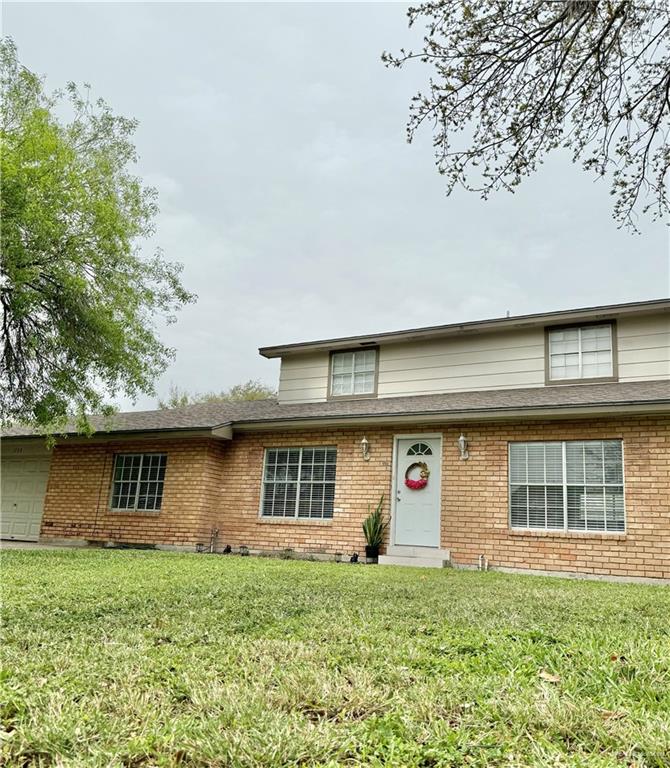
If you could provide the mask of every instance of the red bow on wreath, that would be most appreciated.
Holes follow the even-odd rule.
[[[405,486],[413,490],[419,490],[427,486],[430,471],[426,463],[422,462],[417,462],[410,465],[405,472]],[[415,480],[408,477],[414,469],[420,469],[420,478]]]

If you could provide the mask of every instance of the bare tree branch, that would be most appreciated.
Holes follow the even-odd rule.
[[[600,176],[610,176],[614,219],[635,231],[639,212],[655,219],[667,216],[669,208],[666,180],[670,163],[668,139],[670,128],[670,12],[668,4],[647,0],[437,0],[408,10],[410,26],[422,21],[427,26],[421,51],[381,55],[387,66],[401,67],[417,59],[432,68],[427,91],[412,98],[407,133],[410,143],[423,123],[432,122],[436,163],[439,173],[445,177],[448,195],[457,185],[486,196],[499,189],[514,190],[553,149],[569,148],[575,161]]]

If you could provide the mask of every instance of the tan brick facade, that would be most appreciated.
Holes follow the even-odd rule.
[[[364,550],[361,522],[383,492],[390,499],[394,434],[442,433],[443,439],[442,474],[441,546],[451,550],[453,564],[473,567],[482,553],[492,566],[601,575],[670,578],[670,416],[566,421],[432,425],[355,429],[329,429],[237,434],[231,442],[177,440],[118,444],[61,445],[55,448],[42,528],[43,537],[142,542],[191,547],[200,542],[208,543],[211,528],[219,528],[218,545],[247,546],[252,550],[271,551],[286,549],[331,555]],[[610,439],[623,438],[627,527],[624,534],[575,534],[510,531],[508,523],[507,455],[509,441],[534,440]],[[338,450],[334,520],[330,521],[280,521],[259,518],[263,456],[265,447],[335,445]],[[163,507],[159,515],[122,515],[107,511],[113,454],[120,450],[161,450],[169,453]],[[455,441],[463,430],[470,441],[470,460],[461,462]],[[361,460],[360,441],[364,431],[370,443],[370,462]]]
[[[41,531],[41,539],[82,539],[94,542],[111,542],[132,544],[147,543],[193,548],[199,543],[208,543],[212,524],[212,484],[220,475],[212,467],[212,457],[219,447],[207,440],[157,440],[110,443],[86,443],[57,445],[53,452]],[[168,455],[161,512],[131,513],[112,512],[109,508],[110,493],[115,453],[130,453],[135,452],[164,452]]]

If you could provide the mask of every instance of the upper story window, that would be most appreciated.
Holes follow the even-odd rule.
[[[377,349],[371,349],[331,353],[331,368],[330,397],[352,397],[370,395],[374,395],[376,391]]]
[[[615,362],[614,327],[612,323],[576,327],[548,329],[548,343],[547,380],[551,382],[615,378]]]

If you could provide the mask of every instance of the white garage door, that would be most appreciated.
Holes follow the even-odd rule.
[[[0,536],[4,539],[11,539],[29,541],[38,541],[50,463],[50,457],[39,456],[35,457],[28,456],[12,458],[3,456],[1,464],[1,515]]]

